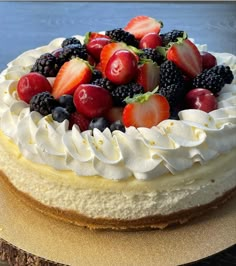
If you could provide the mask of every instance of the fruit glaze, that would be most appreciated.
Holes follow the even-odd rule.
[[[135,79],[136,83],[142,85],[144,89],[140,100],[146,102],[152,97],[160,115],[162,104],[169,115],[158,116],[154,123],[149,125],[136,123],[136,114],[131,113],[135,119],[131,120],[124,116],[131,111],[124,111],[126,107],[138,102],[127,101],[125,106],[114,107],[110,96],[107,92],[95,95],[97,99],[101,99],[102,104],[98,106],[88,103],[83,113],[83,102],[73,99],[77,115],[81,112],[86,118],[84,124],[79,117],[74,117],[74,121],[71,125],[72,117],[65,110],[43,114],[32,108],[37,105],[37,100],[32,105],[29,100],[36,94],[31,87],[31,92],[27,92],[27,88],[22,90],[19,84],[23,77],[31,72],[36,60],[45,53],[57,54],[68,39],[62,38],[55,39],[45,46],[27,51],[8,64],[7,68],[0,74],[0,130],[17,145],[24,157],[36,163],[48,165],[59,170],[71,170],[80,176],[90,176],[97,175],[109,179],[118,180],[133,176],[140,181],[155,178],[168,172],[173,174],[191,167],[196,163],[204,164],[208,161],[236,147],[235,135],[236,131],[236,56],[226,53],[207,53],[207,45],[194,45],[193,40],[183,36],[182,42],[187,41],[197,49],[203,58],[204,50],[206,55],[211,56],[217,60],[217,65],[229,66],[234,77],[229,84],[223,84],[219,91],[215,91],[216,107],[212,96],[206,104],[215,106],[205,112],[204,105],[194,109],[184,108],[178,110],[178,117],[171,118],[165,105],[167,98],[171,106],[171,99],[160,93],[161,67],[152,62],[155,68],[158,66],[160,78],[156,80],[149,77]],[[99,86],[89,84],[92,73],[87,79],[87,68],[92,72],[92,65],[99,66],[100,53],[109,45],[117,45],[108,58],[113,57],[112,61],[107,59],[106,65],[116,64],[117,60],[126,61],[115,52],[126,51],[135,68],[137,73],[141,72],[141,67],[150,63],[151,59],[144,60],[142,64],[136,64],[136,60],[140,60],[139,50],[152,47],[154,41],[156,47],[161,47],[157,40],[153,41],[152,37],[147,37],[148,34],[160,37],[159,31],[163,24],[153,24],[154,19],[150,22],[150,27],[146,27],[148,32],[137,32],[133,25],[141,23],[139,28],[143,29],[141,22],[152,18],[139,16],[136,22],[131,21],[124,29],[134,35],[139,44],[131,51],[123,41],[116,40],[108,41],[109,39],[115,39],[120,29],[113,31],[114,36],[107,37],[108,33],[90,33],[85,37],[77,35],[72,37],[82,43],[86,43],[88,51],[93,50],[90,42],[101,38],[102,48],[98,56],[96,51],[92,58],[99,58],[92,61],[90,52],[89,66],[85,59],[71,58],[62,64],[56,74],[47,75],[49,86],[44,84],[42,91],[49,91],[57,101],[64,94],[74,95],[84,92],[89,93],[90,87]],[[104,127],[96,126],[96,116],[111,116],[118,109],[124,124],[120,123],[112,129],[106,122]],[[120,77],[111,74],[112,66],[101,70],[103,77],[109,77],[113,84],[120,85],[130,83],[135,77],[127,81],[127,72]],[[187,61],[176,52],[174,59],[167,53],[167,60],[172,62],[184,72],[186,68],[181,61]],[[63,88],[70,74],[74,74],[76,70],[83,79],[75,86],[70,84]],[[102,106],[107,105],[100,113],[91,114],[93,109],[98,109]],[[185,73],[185,77],[193,79],[196,73]],[[175,40],[170,47],[178,47],[180,40]],[[145,108],[139,111],[140,120],[146,120],[141,117],[141,113],[145,113]],[[154,81],[152,89],[148,89],[145,85],[149,85]],[[190,93],[197,95],[201,89]],[[150,91],[159,86],[156,93]],[[135,112],[140,107],[135,107],[131,112]],[[203,70],[197,69],[199,76]],[[151,39],[150,45],[145,39]],[[132,101],[134,95],[128,95]],[[88,40],[93,34],[97,36]],[[35,84],[38,80],[34,75]],[[202,93],[207,94],[205,88]],[[153,95],[160,97],[154,99]],[[34,89],[38,92],[42,89]],[[33,74],[38,71],[34,69]],[[191,99],[191,94],[187,95]],[[189,43],[185,45],[189,47]],[[74,82],[74,78],[70,79]]]

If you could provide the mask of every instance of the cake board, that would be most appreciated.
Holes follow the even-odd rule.
[[[18,252],[26,252],[48,260],[67,265],[96,265],[100,266],[125,265],[178,265],[187,263],[198,260],[216,253],[229,247],[236,243],[236,197],[217,209],[184,225],[180,226],[171,227],[164,230],[158,230],[131,232],[120,232],[104,230],[94,231],[63,222],[47,216],[25,204],[20,198],[12,192],[7,184],[0,178],[0,238],[11,245],[17,247]]]

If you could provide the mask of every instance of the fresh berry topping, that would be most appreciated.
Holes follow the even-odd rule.
[[[112,91],[116,88],[116,85],[106,78],[99,78],[95,80],[90,83],[104,88],[111,92]]]
[[[102,72],[99,70],[95,68],[94,68],[92,72],[92,76],[91,81],[94,81],[98,79],[100,79],[104,76],[102,76]]]
[[[130,83],[118,86],[111,92],[112,97],[114,105],[116,106],[120,106],[121,107],[126,105],[125,98],[130,97],[130,98],[137,94],[140,94],[144,92],[144,89],[140,84],[133,82]]]
[[[46,77],[55,77],[57,74],[59,70],[60,66],[59,62],[55,56],[49,53],[45,53],[38,58],[34,64],[31,69],[31,72],[37,72],[45,76]]]
[[[160,88],[165,88],[170,85],[175,84],[179,86],[181,89],[184,85],[184,78],[182,73],[178,67],[176,66],[174,62],[167,60],[165,62],[160,65]]]
[[[134,35],[136,39],[140,40],[144,35],[150,32],[152,32],[159,33],[161,28],[163,27],[163,23],[161,21],[157,21],[157,20],[151,17],[147,16],[137,16],[133,18],[132,18],[124,28],[124,30],[129,32]]]
[[[76,88],[81,84],[90,82],[92,75],[92,71],[90,67],[87,62],[79,58],[75,58],[65,63],[64,63],[57,75],[54,83],[52,92],[53,96],[57,99],[61,96],[65,94],[73,94]]]
[[[33,96],[30,101],[30,111],[36,111],[40,113],[41,115],[45,116],[51,113],[52,113],[52,111],[58,104],[57,102],[52,95],[48,92],[42,92]]]
[[[105,130],[107,128],[109,128],[110,124],[104,117],[96,117],[94,118],[93,118],[89,124],[89,129],[92,130],[96,128],[100,130],[101,132]]]
[[[203,70],[212,68],[213,67],[217,65],[217,61],[215,56],[208,52],[204,51],[201,52],[202,60],[202,64]]]
[[[68,120],[69,120],[70,114],[66,109],[60,106],[55,107],[52,111],[52,116],[53,120],[54,120],[60,123],[67,119]]]
[[[90,119],[89,119],[85,116],[80,113],[76,112],[75,112],[71,114],[69,120],[69,129],[73,129],[72,128],[74,124],[78,126],[81,132],[86,131],[84,130],[88,130],[89,125],[90,121]]]
[[[117,42],[113,43],[110,43],[104,46],[101,52],[100,57],[100,62],[101,66],[100,66],[103,73],[105,72],[105,69],[108,62],[112,55],[117,51],[123,49],[130,50],[130,48],[123,42]]]
[[[162,34],[160,34],[160,36],[162,40],[162,45],[164,46],[168,46],[171,42],[175,42],[178,41],[178,38],[186,39],[188,37],[186,33],[187,32],[185,32],[181,30],[172,30],[172,31]]]
[[[110,125],[110,128],[111,132],[116,131],[114,130],[118,130],[124,132],[125,132],[125,127],[121,121],[119,120],[116,121]]]
[[[210,112],[216,109],[217,109],[217,102],[216,98],[212,92],[206,89],[200,88],[196,88],[191,90],[186,94],[185,99],[185,108],[194,109],[198,109],[206,112]]]
[[[234,78],[233,72],[232,71],[229,66],[220,65],[216,65],[218,66],[215,66],[208,70],[208,73],[213,73],[217,75],[220,75],[224,80],[225,84],[231,84]]]
[[[154,90],[159,84],[159,74],[160,68],[156,63],[151,60],[146,60],[141,64],[139,64],[138,68],[138,72],[136,82],[141,85],[144,89],[145,92]]]
[[[186,75],[192,78],[193,78],[202,72],[202,58],[200,53],[197,47],[188,39],[180,40],[178,40],[178,41],[171,45],[167,52],[167,59],[174,62]]]
[[[101,51],[106,44],[111,43],[111,40],[107,38],[101,37],[97,38],[93,38],[90,42],[89,41],[86,45],[87,52],[97,61],[101,60],[100,59],[100,57]]]
[[[105,38],[110,39],[110,37],[109,37],[104,34],[97,32],[88,32],[85,34],[84,43],[84,44],[88,44],[92,39],[99,38]]]
[[[65,46],[62,51],[58,56],[58,60],[59,60],[61,64],[70,60],[74,58],[78,57],[82,59],[87,60],[88,55],[85,46],[80,44],[71,44],[66,46]]]
[[[110,123],[114,123],[114,122],[119,120],[122,121],[122,118],[124,107],[116,107],[114,106],[105,113],[105,117]]]
[[[204,71],[193,79],[192,87],[195,88],[202,88],[210,90],[213,94],[218,94],[224,86],[225,84],[224,76],[221,76],[217,71],[215,72],[210,70],[206,70]]]
[[[29,103],[32,97],[37,94],[41,92],[47,91],[50,92],[52,91],[52,88],[49,82],[46,77],[41,74],[32,72],[22,76],[19,80],[17,84],[17,91],[19,98],[27,103]]]
[[[115,52],[110,58],[106,65],[105,72],[105,76],[112,82],[117,85],[126,84],[133,80],[134,79],[137,72],[137,62],[136,58],[133,53],[127,50],[122,49]]]
[[[66,46],[73,44],[77,44],[81,45],[80,39],[79,41],[77,38],[73,37],[68,37],[70,38],[66,38],[65,41],[64,39],[61,45],[62,49],[63,48]]]
[[[139,43],[139,48],[141,49],[148,48],[152,48],[154,49],[159,46],[162,46],[162,40],[159,34],[158,34],[154,32],[150,32],[150,33],[145,34],[142,38]]]
[[[69,113],[72,113],[76,111],[76,109],[73,102],[73,96],[71,95],[66,94],[61,96],[60,96],[58,100],[60,106],[65,108]]]
[[[127,104],[124,109],[123,116],[123,122],[125,127],[133,126],[137,128],[138,127],[145,127],[150,128],[157,125],[162,121],[169,118],[170,114],[169,109],[169,103],[165,97],[155,93],[155,91],[151,92],[147,92],[141,95],[137,95],[133,98],[127,99]]]
[[[117,29],[110,30],[105,32],[106,35],[110,37],[113,41],[119,42],[123,42],[127,44],[128,45],[135,46],[133,47],[138,47],[139,43],[137,39],[136,39],[134,35],[126,31],[121,28],[117,28]]]
[[[142,52],[140,55],[140,60],[142,61],[144,59],[150,59],[154,62],[155,62],[159,65],[163,63],[165,61],[165,57],[156,49],[150,48],[146,48],[142,49],[143,54]]]
[[[82,84],[75,90],[74,97],[74,103],[76,107],[77,112],[81,113],[88,117],[89,118],[93,118],[103,116],[112,106],[112,98],[110,93],[105,89],[99,86],[90,84]]]

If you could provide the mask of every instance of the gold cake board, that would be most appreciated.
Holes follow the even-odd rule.
[[[93,231],[66,223],[47,216],[33,209],[24,203],[14,194],[9,189],[0,176],[0,238],[22,250],[40,257],[63,264],[80,266],[89,265],[104,266],[133,265],[137,266],[142,265],[156,266],[177,265],[195,261],[218,252],[236,243],[236,197],[224,205],[220,209],[215,210],[204,216],[196,219],[183,226],[172,227],[168,229],[147,231],[131,232],[97,231]]]

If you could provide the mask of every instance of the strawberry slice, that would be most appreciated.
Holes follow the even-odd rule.
[[[144,94],[137,95],[132,98],[126,100],[127,104],[124,109],[123,114],[123,124],[127,127],[131,126],[138,127],[145,127],[150,128],[158,124],[162,121],[169,118],[170,114],[170,107],[168,102],[165,97],[155,93],[155,89],[153,92],[147,92]]]
[[[101,69],[105,77],[105,69],[108,62],[111,57],[116,51],[121,50],[127,50],[132,52],[135,56],[138,62],[139,58],[138,57],[133,51],[130,47],[123,42],[116,42],[114,43],[110,43],[104,46],[101,52],[100,57]]]
[[[193,78],[202,72],[202,58],[200,53],[198,49],[194,43],[193,43],[188,39],[179,39],[177,42],[173,43],[169,49],[168,50],[166,55],[168,60],[173,61],[188,77]]]
[[[66,94],[73,94],[75,90],[80,84],[85,83],[89,83],[91,79],[92,75],[92,71],[87,61],[83,60],[79,58],[75,58],[65,63],[64,63],[60,69],[53,84],[52,94],[57,100],[61,95]]]
[[[157,20],[151,17],[147,16],[137,16],[133,18],[132,18],[124,28],[124,30],[129,32],[135,36],[135,38],[140,40],[146,34],[151,32],[156,33],[158,34],[163,26],[163,24],[161,21],[157,21]]]
[[[156,63],[151,60],[148,59],[138,66],[138,73],[136,82],[143,86],[145,92],[154,90],[159,84],[160,74],[160,68]]]

